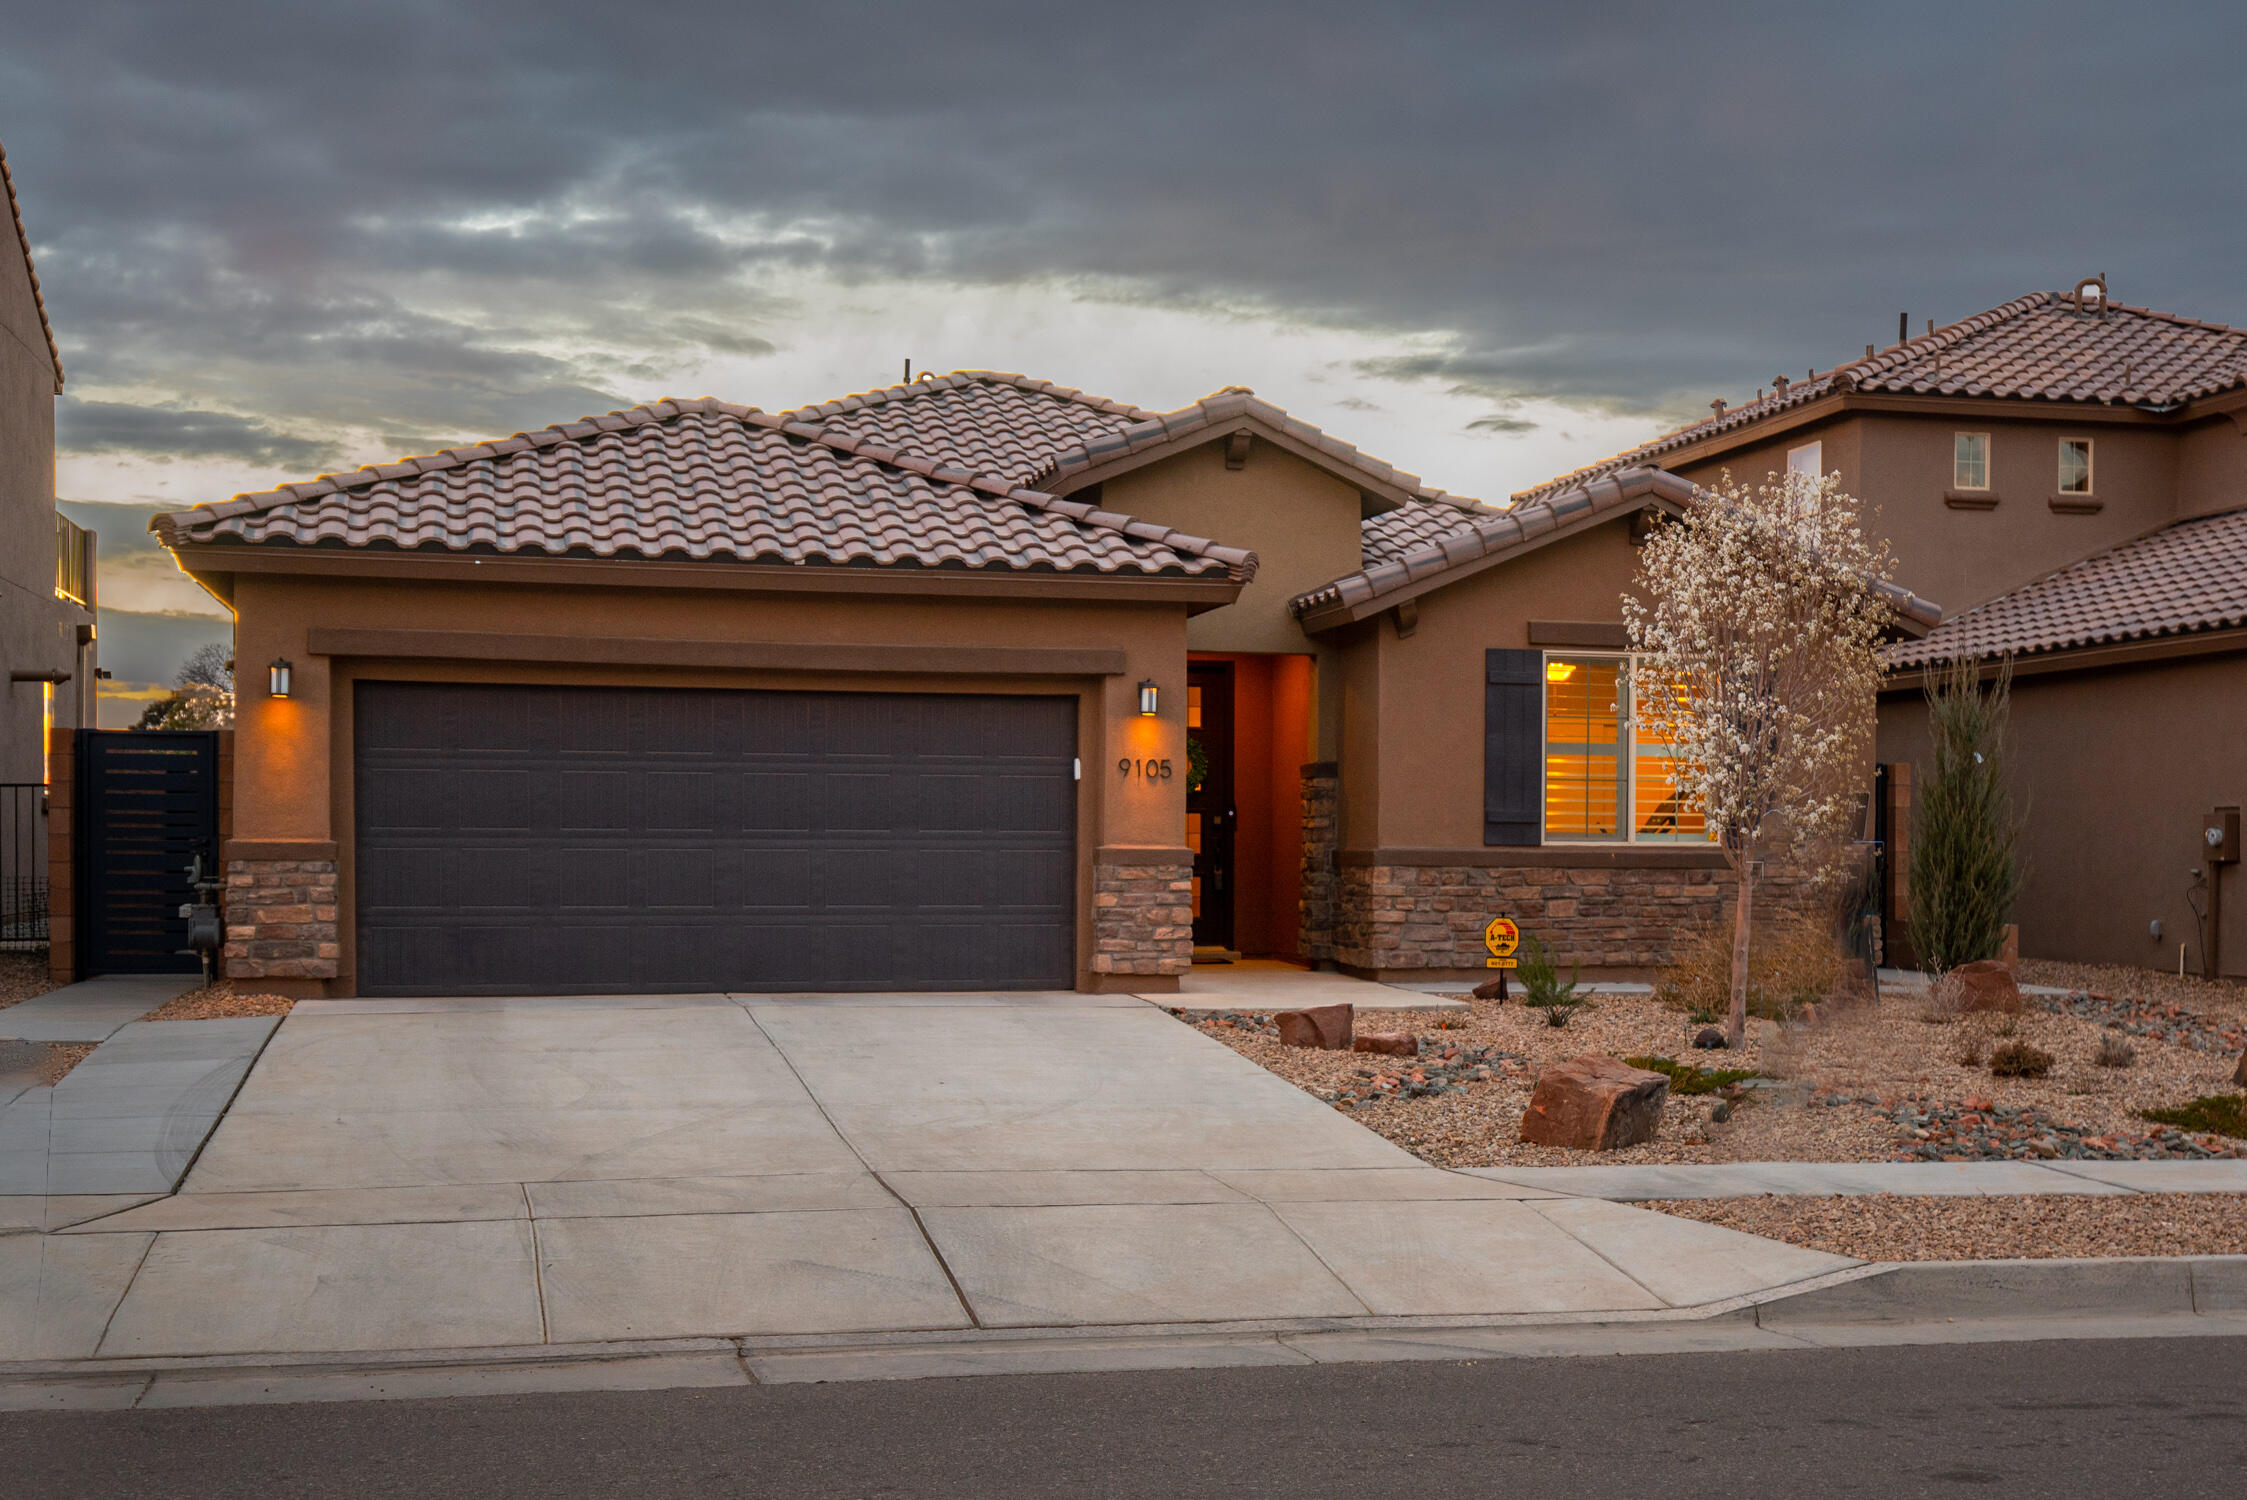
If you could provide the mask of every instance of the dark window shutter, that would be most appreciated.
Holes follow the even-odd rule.
[[[1542,763],[1542,652],[1534,650],[1491,649],[1486,651],[1485,749],[1485,844],[1492,846],[1534,846],[1540,842]]]

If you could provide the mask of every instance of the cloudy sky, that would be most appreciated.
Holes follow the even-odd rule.
[[[679,393],[783,407],[896,380],[903,366],[1016,368],[1156,408],[1239,383],[1450,490],[1494,499],[1768,383],[1892,339],[1898,312],[1944,321],[2105,270],[2118,300],[2247,322],[2244,13],[2238,5],[1364,5],[601,4],[291,0],[286,5],[0,0],[0,126],[71,378],[59,412],[59,495],[104,538],[104,655],[125,694],[145,692],[225,620],[144,541],[149,512]]]

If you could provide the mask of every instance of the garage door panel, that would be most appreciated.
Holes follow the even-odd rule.
[[[362,683],[357,707],[357,957],[362,991],[372,994],[582,991],[1067,987],[1074,974],[1074,699]]]
[[[555,826],[562,832],[626,831],[631,827],[629,800],[633,780],[625,771],[562,770],[555,773],[556,805]]]
[[[629,779],[633,801],[632,822],[636,827],[653,832],[714,832],[721,824],[721,777],[709,772],[653,771]]]
[[[536,910],[556,905],[557,895],[550,862],[533,858],[522,847],[466,847],[448,852],[446,884],[451,902],[465,912],[483,913],[498,910]]]
[[[813,853],[807,849],[761,849],[752,852],[743,860],[741,906],[744,912],[800,912],[812,909]]]
[[[762,769],[753,763],[745,767],[738,794],[739,828],[745,832],[806,833],[812,829],[813,776],[793,770]]]

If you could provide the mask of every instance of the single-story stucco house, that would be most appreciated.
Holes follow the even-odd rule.
[[[1720,920],[1728,886],[1720,857],[1674,799],[1661,746],[1630,742],[1619,608],[1650,509],[1677,508],[1692,486],[1651,468],[1620,471],[1505,512],[1438,492],[1236,388],[1160,414],[1013,375],[965,371],[774,415],[713,400],[670,401],[159,517],[160,539],[236,616],[240,668],[226,970],[260,986],[324,995],[533,991],[1040,988],[1170,990],[1200,948],[1410,978],[1480,970],[1486,920],[1508,914],[1596,972],[1644,972],[1692,922]],[[1938,611],[1905,596],[1906,625],[1924,631]]]

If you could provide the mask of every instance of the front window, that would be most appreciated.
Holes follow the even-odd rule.
[[[1823,476],[1822,453],[1822,442],[1814,442],[1788,450],[1788,470],[1791,475],[1802,475],[1814,480]]]
[[[2092,444],[2090,440],[2061,440],[2059,444],[2058,487],[2060,493],[2086,495],[2092,493],[2093,474],[2092,461]]]
[[[1960,432],[1954,435],[1954,469],[1953,488],[1960,490],[1981,490],[1989,488],[1989,434]]]
[[[1632,659],[1621,656],[1554,655],[1545,662],[1545,838],[1556,842],[1707,842],[1705,821],[1699,810],[1685,805],[1677,786],[1675,757],[1670,742],[1636,723],[1632,714]]]

